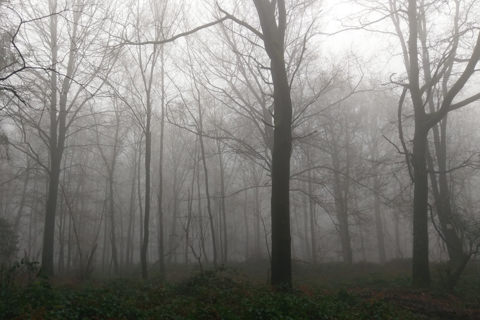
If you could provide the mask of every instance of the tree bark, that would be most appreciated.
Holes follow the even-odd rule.
[[[415,127],[415,132],[413,142],[413,148],[414,186],[414,197],[413,220],[413,246],[412,269],[412,280],[414,286],[422,288],[429,287],[430,283],[429,256],[428,217],[428,187],[426,163],[427,131],[418,122]]]
[[[272,235],[271,282],[273,287],[290,289],[292,285],[291,246],[290,215],[290,196],[289,192],[290,180],[290,160],[292,149],[292,103],[290,93],[290,87],[285,62],[285,56],[286,8],[284,0],[271,2],[264,0],[253,0],[259,17],[266,51],[270,59],[270,63],[273,86],[274,112],[274,136],[272,156],[272,167],[271,220]]]

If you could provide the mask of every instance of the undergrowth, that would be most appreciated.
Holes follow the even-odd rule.
[[[114,280],[106,282],[92,282],[73,286],[53,286],[45,279],[36,279],[22,286],[12,286],[1,291],[0,302],[0,316],[4,319],[151,319],[223,319],[227,320],[242,319],[326,319],[400,319],[404,320],[416,319],[411,313],[396,306],[378,299],[365,299],[343,290],[327,293],[304,287],[290,293],[275,292],[266,286],[257,285],[236,277],[234,272],[204,272],[178,284],[162,286],[154,281],[146,282],[130,280]]]

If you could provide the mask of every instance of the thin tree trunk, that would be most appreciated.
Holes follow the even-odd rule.
[[[216,144],[217,142],[217,151],[219,160],[220,172],[220,207],[222,224],[223,238],[223,264],[226,264],[228,261],[228,241],[227,218],[226,214],[225,193],[225,172],[222,153],[221,154],[221,149],[219,140],[217,139]]]
[[[169,250],[168,261],[171,262],[173,257],[174,262],[175,261],[176,253],[177,228],[178,208],[178,187],[177,166],[174,171],[174,179],[172,188],[173,190],[173,203],[172,218],[170,230],[169,241]]]
[[[109,171],[108,176],[109,211],[110,223],[110,235],[111,249],[113,265],[115,274],[118,274],[119,271],[118,254],[116,243],[115,212],[114,196],[113,177],[114,171],[113,163]]]
[[[249,247],[250,243],[249,238],[250,238],[249,229],[248,209],[248,193],[246,189],[244,192],[245,196],[243,205],[243,209],[245,233],[245,260],[248,260],[249,256]]]
[[[141,148],[143,139],[142,135],[138,142],[138,150],[139,150],[137,166],[137,194],[138,198],[139,214],[139,246],[140,256],[141,254],[141,250],[143,238],[143,207],[142,203],[141,174],[141,164],[142,152]]]
[[[261,258],[262,254],[261,245],[261,211],[260,204],[259,189],[256,185],[255,190],[255,223],[254,227],[255,229],[255,233],[254,237],[255,243],[254,255],[257,259]]]
[[[317,261],[317,249],[316,240],[315,219],[316,212],[315,207],[315,203],[314,201],[311,197],[309,200],[309,216],[310,224],[309,222],[310,228],[311,248],[311,252],[312,262],[315,264]],[[311,173],[310,169],[308,173],[309,178],[308,183],[308,187],[309,193],[312,198],[313,194],[313,186],[311,174]]]
[[[197,199],[198,197],[197,208],[199,217],[200,235],[200,242],[201,250],[203,253],[204,258],[205,256],[205,261],[208,265],[208,256],[206,250],[205,239],[205,235],[203,227],[203,218],[202,207],[201,198],[200,177],[200,154],[199,157],[196,162],[197,168]]]
[[[150,124],[151,110],[147,112],[147,124],[145,134],[145,187],[145,205],[143,228],[143,241],[141,249],[141,261],[142,277],[145,281],[148,277],[147,263],[148,264],[147,258],[149,239],[149,229],[150,207],[150,198],[151,194],[150,187],[151,189],[150,180],[150,174],[151,152],[151,137]]]
[[[379,195],[380,191],[380,184],[377,175],[374,178],[374,208],[375,222],[377,241],[378,251],[379,257],[379,261],[382,265],[386,262],[386,258],[385,245],[384,236],[383,223],[380,208],[380,199]]]
[[[207,203],[207,211],[209,219],[210,231],[212,240],[213,262],[215,269],[217,266],[217,249],[216,236],[214,224],[214,219],[211,206],[211,201],[209,189],[209,178],[207,164],[206,159],[205,148],[202,133],[203,135],[203,117],[201,107],[199,102],[198,104],[199,120],[199,137],[201,160],[202,160],[204,175],[205,191]]]
[[[158,248],[159,270],[160,280],[163,282],[166,276],[165,271],[165,264],[164,257],[165,259],[164,246],[164,223],[163,200],[163,172],[164,150],[164,140],[165,118],[165,97],[166,93],[165,88],[165,59],[163,45],[160,49],[161,71],[160,75],[161,79],[161,107],[160,130],[160,139],[159,144],[160,150],[158,166],[159,166],[159,170],[157,200],[158,205],[157,209],[158,223]]]
[[[127,234],[126,258],[126,265],[132,265],[133,261],[133,247],[134,249],[133,241],[134,237],[135,211],[135,191],[136,193],[135,187],[137,175],[136,176],[137,169],[136,171],[137,163],[137,149],[135,149],[134,156],[134,161],[132,165],[132,175],[130,192],[129,209],[129,218]]]

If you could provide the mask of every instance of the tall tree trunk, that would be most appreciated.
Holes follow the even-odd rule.
[[[158,164],[159,168],[157,200],[158,205],[157,209],[158,223],[158,248],[159,270],[160,279],[163,283],[165,279],[165,264],[164,257],[165,259],[164,246],[164,223],[163,200],[163,173],[164,151],[164,140],[165,118],[165,98],[166,93],[165,88],[165,59],[163,45],[160,49],[161,71],[160,75],[161,79],[161,114],[160,123],[159,160]]]
[[[216,142],[217,144],[217,152],[219,160],[220,180],[220,206],[222,226],[223,235],[222,233],[223,241],[223,259],[222,263],[225,264],[228,262],[228,240],[227,219],[226,215],[225,192],[225,172],[223,160],[222,150],[221,149],[220,142],[217,138]]]
[[[50,47],[52,56],[51,61],[54,69],[51,73],[50,80],[50,104],[49,109],[50,121],[49,144],[49,151],[50,165],[48,175],[48,183],[45,220],[43,238],[42,261],[42,273],[48,276],[53,276],[54,272],[54,242],[55,220],[58,191],[61,157],[58,149],[57,102],[57,74],[55,68],[57,61],[58,47],[57,24],[57,15],[53,14],[50,18],[50,35],[51,39]],[[51,4],[50,12],[56,12],[56,4]]]
[[[135,147],[134,154],[134,160],[132,164],[132,174],[130,191],[129,210],[129,219],[127,233],[126,259],[126,264],[130,266],[133,264],[134,239],[135,229],[135,196],[136,188],[135,188],[137,176],[137,150]]]
[[[408,71],[410,83],[409,87],[414,109],[415,128],[414,131],[412,161],[413,159],[414,177],[413,225],[413,245],[412,268],[412,282],[415,287],[429,287],[430,283],[429,256],[428,221],[428,181],[426,165],[426,157],[427,137],[428,131],[427,120],[419,82],[418,43],[418,27],[417,4],[417,0],[409,0],[408,5],[409,36],[408,45],[408,52],[410,56],[410,62]]]
[[[52,14],[50,16],[50,40],[51,60],[53,68],[50,79],[50,98],[49,115],[50,119],[49,144],[49,155],[48,186],[43,241],[41,273],[48,276],[53,276],[54,272],[54,252],[55,222],[58,196],[59,178],[67,131],[67,112],[66,108],[68,95],[70,88],[76,56],[75,44],[78,24],[81,15],[81,11],[74,14],[72,33],[69,40],[69,50],[67,66],[57,104],[57,91],[58,77],[56,69],[58,62],[58,14]],[[50,4],[50,12],[55,13],[57,10],[57,2],[53,0]]]
[[[110,231],[110,235],[111,249],[113,265],[115,274],[118,274],[119,270],[118,253],[116,243],[116,234],[115,215],[114,192],[114,186],[113,188],[114,183],[113,179],[114,171],[114,165],[112,162],[112,166],[109,171],[108,175],[109,205]]]
[[[143,137],[142,134],[138,142],[138,150],[137,175],[137,195],[138,199],[139,215],[139,243],[140,259],[141,261],[141,256],[143,237],[143,211],[142,198],[141,177],[141,171],[142,149],[142,143]]]
[[[177,231],[178,205],[178,190],[177,164],[173,173],[174,179],[172,188],[173,190],[173,204],[172,217],[169,238],[169,248],[168,261],[171,262],[173,258],[174,263],[175,261],[176,263]]]
[[[148,277],[147,263],[148,264],[147,258],[149,239],[149,235],[150,201],[151,194],[150,175],[151,153],[151,131],[150,127],[151,115],[151,105],[147,112],[147,123],[145,133],[145,201],[144,210],[143,233],[143,240],[141,250],[141,263],[142,277],[145,281]]]
[[[211,205],[211,201],[209,189],[209,178],[207,164],[206,159],[205,148],[203,138],[203,117],[201,107],[199,102],[198,107],[199,117],[198,121],[199,125],[199,133],[200,153],[203,166],[204,174],[205,191],[206,195],[207,205],[207,211],[209,218],[210,231],[212,240],[213,262],[215,269],[217,266],[218,259],[217,256],[217,246],[215,229],[214,224],[214,219],[212,210]]]
[[[311,170],[308,170],[308,180],[307,184],[309,196],[309,218],[310,234],[310,238],[311,258],[314,265],[317,261],[317,250],[316,242],[315,219],[316,212],[315,207],[315,202],[313,198],[314,194],[312,179],[313,179]],[[308,164],[311,165],[310,159],[307,153],[308,160]]]
[[[281,0],[272,3],[264,0],[254,0],[263,33],[263,39],[266,51],[270,59],[270,67],[273,84],[274,114],[274,136],[272,158],[271,226],[272,232],[271,283],[273,287],[290,289],[292,284],[291,251],[290,210],[290,196],[289,192],[290,180],[290,160],[292,148],[292,103],[290,93],[290,87],[285,62],[285,36],[287,19],[285,1]]]

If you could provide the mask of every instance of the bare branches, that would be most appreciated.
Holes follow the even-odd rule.
[[[30,68],[41,69],[49,69],[47,68],[31,67],[27,66],[27,64],[23,54],[16,44],[16,39],[23,25],[45,19],[51,17],[51,16],[60,14],[66,11],[66,9],[62,10],[63,11],[55,12],[50,14],[27,20],[23,20],[19,13],[14,10],[10,8],[20,20],[14,32],[11,36],[10,42],[20,59],[21,60],[20,67],[8,73],[7,75],[0,77],[0,82],[4,82],[11,77],[25,70]],[[7,90],[10,91],[12,90]]]
[[[410,177],[412,182],[414,182],[414,178],[412,164],[412,160],[411,158],[412,156],[407,147],[405,140],[403,131],[402,116],[402,110],[404,103],[407,91],[407,87],[404,87],[399,101],[397,115],[397,120],[399,137],[403,150],[403,154],[405,155],[405,159]]]
[[[458,109],[467,105],[479,99],[480,99],[480,93],[472,96],[456,104],[452,104],[453,101],[458,94],[464,87],[475,71],[475,67],[480,59],[480,33],[479,31],[474,49],[466,66],[462,73],[458,79],[448,91],[445,96],[441,106],[435,113],[431,114],[430,118],[428,122],[428,127],[431,128],[442,119],[449,112]]]
[[[123,46],[132,45],[136,46],[147,45],[161,45],[172,42],[180,38],[183,38],[193,34],[199,31],[221,23],[230,18],[226,17],[222,17],[209,23],[204,24],[187,31],[179,33],[171,37],[164,39],[145,41],[138,41],[124,40],[117,46]]]
[[[233,21],[238,24],[246,28],[261,39],[263,40],[264,39],[264,35],[257,29],[252,26],[246,22],[238,18],[224,10],[217,2],[217,6],[219,10],[219,11],[225,14],[224,20],[228,19]]]

